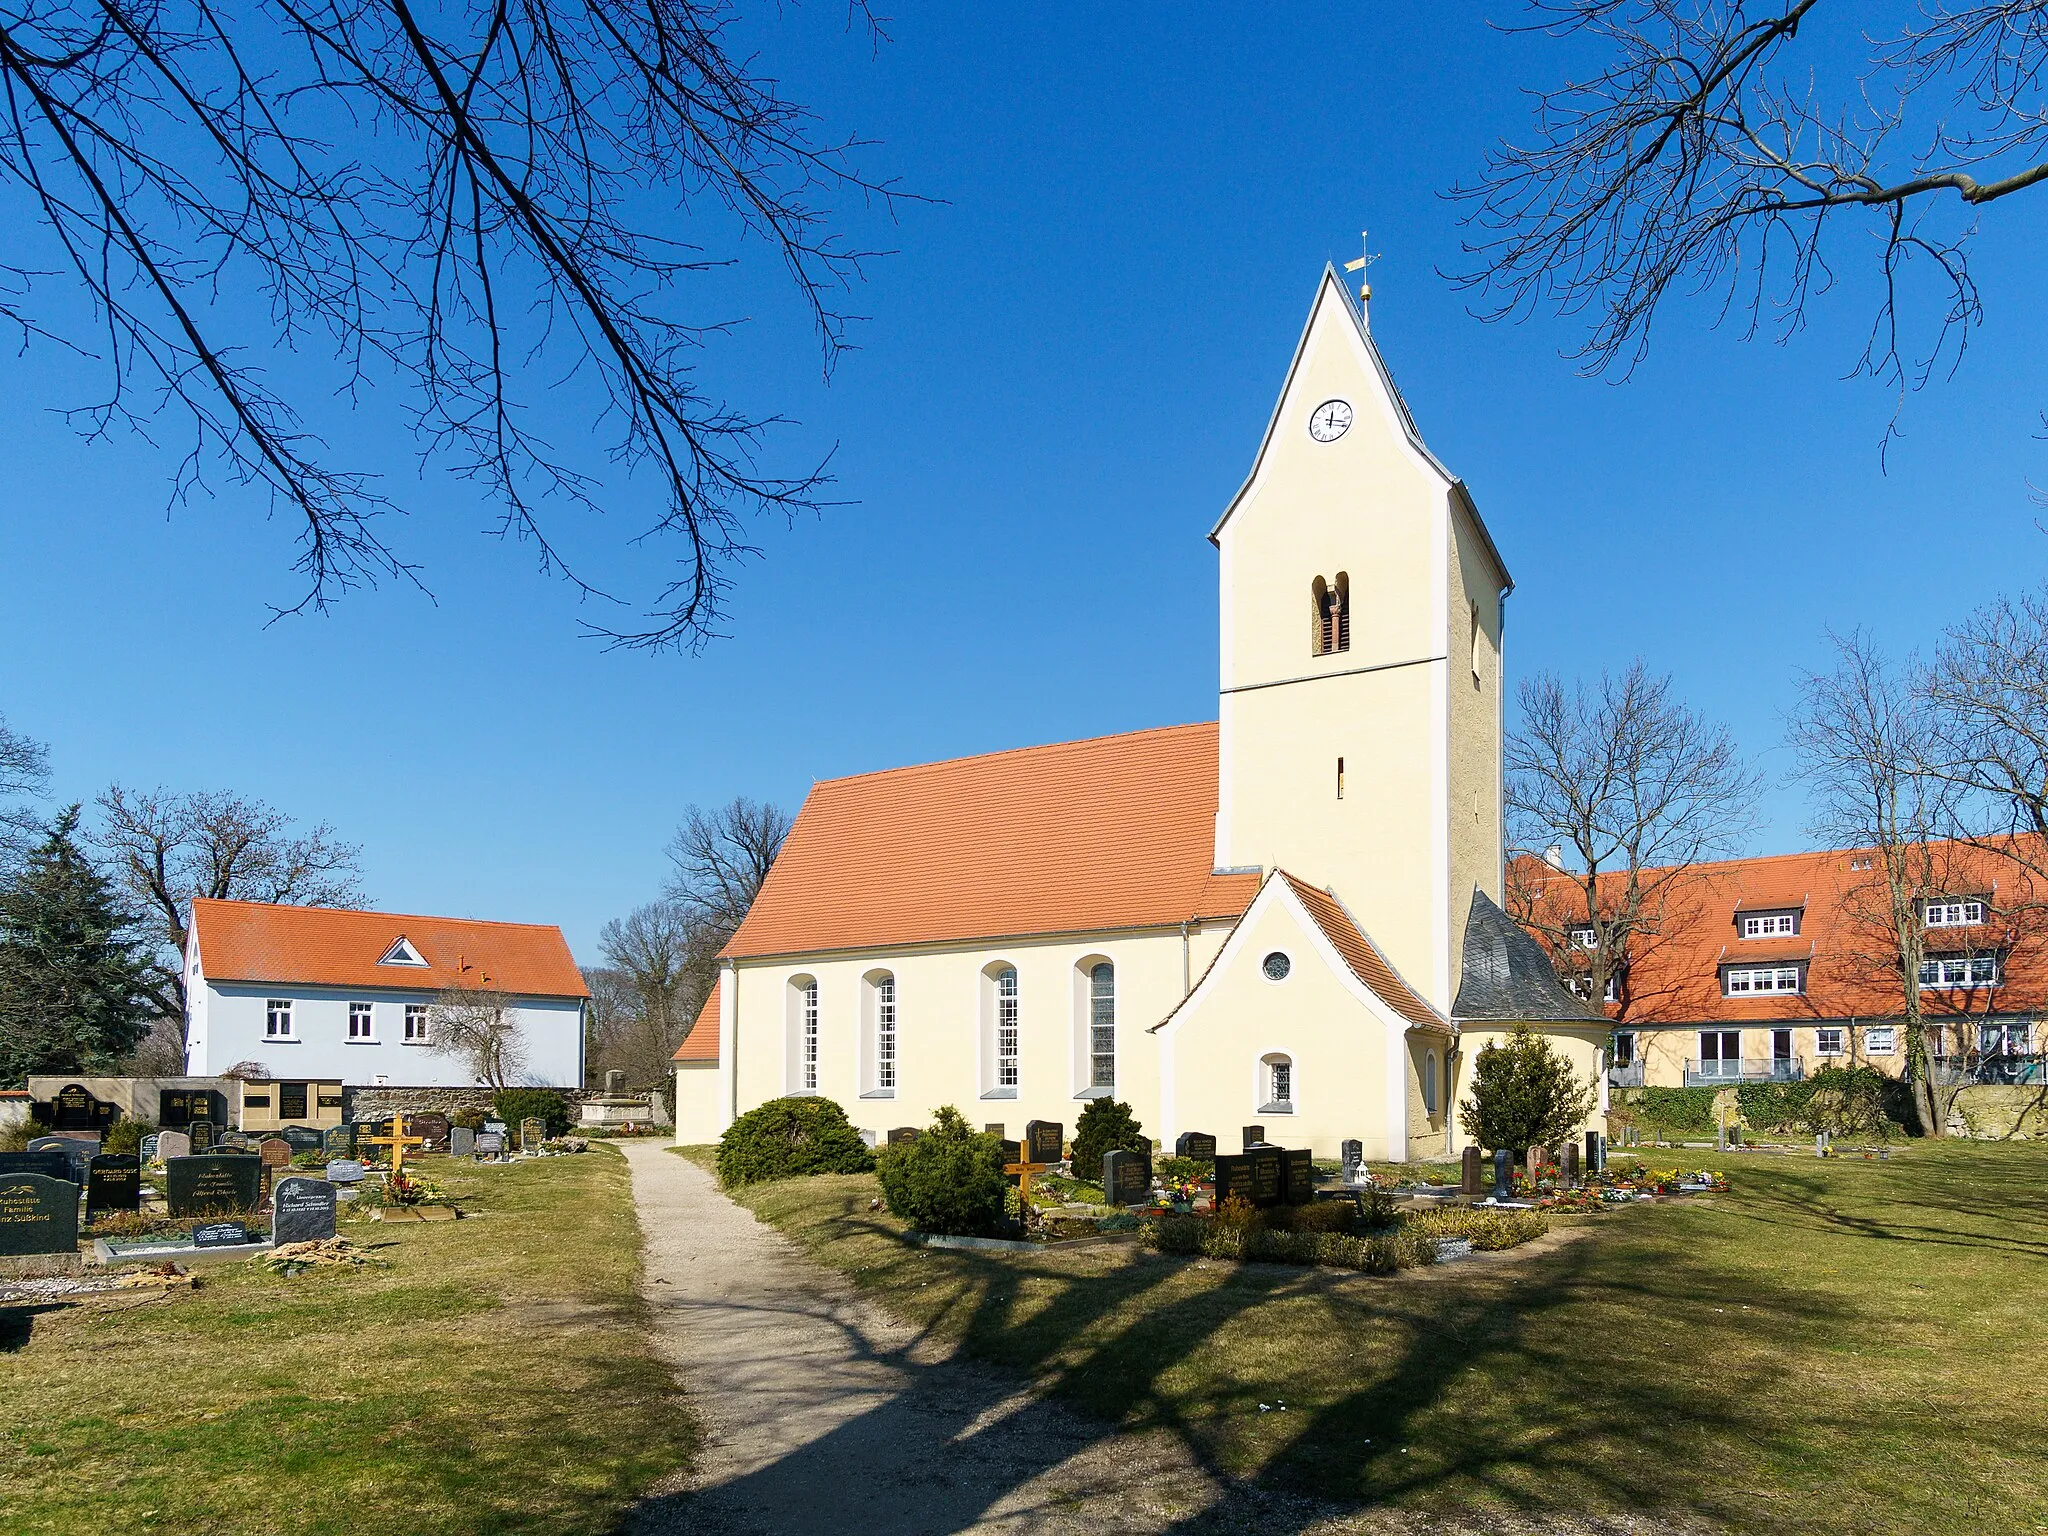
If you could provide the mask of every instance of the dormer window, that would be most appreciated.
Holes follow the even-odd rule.
[[[1796,935],[1799,930],[1799,914],[1795,911],[1744,913],[1741,918],[1741,938],[1748,939]]]
[[[1569,929],[1569,940],[1573,946],[1589,951],[1596,951],[1598,947],[1598,937],[1596,929],[1591,925],[1576,925]]]
[[[384,965],[395,965],[425,968],[429,963],[406,937],[401,935],[377,963]]]
[[[1958,900],[1927,901],[1924,911],[1924,923],[1927,928],[1980,926],[1985,920],[1985,904],[1980,900]]]
[[[1312,581],[1312,654],[1322,656],[1348,651],[1350,622],[1348,573],[1338,572],[1333,581],[1326,582],[1320,575]]]

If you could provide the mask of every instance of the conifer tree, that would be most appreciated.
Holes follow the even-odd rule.
[[[130,1050],[147,1026],[150,1009],[144,997],[145,965],[130,918],[118,907],[110,884],[90,862],[75,840],[80,808],[76,804],[60,814],[13,883],[0,892],[0,1085],[19,1086],[29,1073],[105,1071]]]
[[[1590,1115],[1597,1101],[1596,1086],[1576,1080],[1568,1061],[1525,1024],[1519,1024],[1505,1042],[1485,1044],[1476,1057],[1469,1101],[1460,1118],[1465,1131],[1475,1142],[1488,1149],[1508,1148],[1518,1157],[1534,1146],[1555,1147],[1573,1136],[1578,1126]]]

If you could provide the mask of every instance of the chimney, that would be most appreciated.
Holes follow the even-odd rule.
[[[1553,843],[1546,848],[1543,855],[1543,862],[1551,869],[1562,872],[1565,868],[1561,844]]]

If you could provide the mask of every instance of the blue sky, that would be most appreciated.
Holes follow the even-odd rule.
[[[1903,651],[1992,594],[2040,581],[2048,558],[2027,479],[2048,480],[2040,428],[2043,208],[2019,198],[1990,217],[1975,249],[1989,314],[1957,376],[1911,398],[1886,471],[1877,452],[1892,397],[1848,373],[1870,311],[1854,269],[1790,346],[1743,340],[1702,305],[1672,310],[1651,359],[1626,385],[1574,375],[1568,322],[1482,325],[1436,270],[1457,264],[1457,209],[1440,196],[1526,116],[1516,89],[1562,70],[1538,43],[1488,31],[1476,10],[1412,4],[1297,8],[1231,17],[956,7],[897,19],[879,52],[845,33],[839,7],[786,11],[758,37],[765,61],[834,128],[876,139],[863,164],[936,199],[889,224],[855,209],[851,229],[894,250],[855,296],[858,346],[826,386],[804,322],[759,249],[719,293],[751,322],[705,357],[704,381],[743,406],[798,418],[774,448],[792,466],[834,447],[841,508],[759,528],[721,640],[699,656],[616,654],[579,635],[573,594],[533,570],[531,551],[486,537],[490,513],[460,481],[417,473],[388,401],[328,425],[338,448],[387,476],[411,514],[389,536],[422,567],[435,600],[395,586],[272,625],[267,605],[295,598],[288,527],[236,492],[166,512],[174,439],[83,444],[49,413],[80,398],[83,377],[35,350],[0,376],[0,426],[11,449],[0,535],[0,713],[52,747],[59,796],[88,798],[109,781],[246,791],[363,843],[366,887],[383,907],[561,922],[587,962],[602,922],[657,893],[666,837],[685,805],[747,793],[796,806],[812,778],[1214,715],[1214,562],[1204,534],[1247,468],[1323,262],[1355,255],[1361,224],[1374,231],[1374,331],[1434,450],[1468,481],[1519,583],[1510,611],[1510,668],[1592,674],[1644,655],[1783,779],[1782,720],[1798,669],[1823,662],[1824,628],[1865,624]],[[601,580],[647,580],[609,540],[642,504],[627,485],[606,528],[566,530]],[[1771,792],[1759,852],[1799,846],[1805,810],[1795,789]],[[275,362],[323,378],[318,357]]]

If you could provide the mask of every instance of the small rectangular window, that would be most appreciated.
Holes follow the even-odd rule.
[[[1291,1062],[1279,1061],[1271,1064],[1271,1078],[1272,1102],[1276,1104],[1292,1104],[1292,1087]]]
[[[1789,912],[1745,915],[1742,922],[1742,937],[1747,938],[1797,935],[1797,914]]]
[[[355,1041],[366,1041],[374,1038],[374,1015],[372,1003],[364,1002],[351,1002],[348,1006],[348,1039]]]
[[[1762,994],[1798,994],[1801,990],[1801,972],[1798,966],[1744,967],[1727,969],[1724,979],[1724,995],[1732,996]]]
[[[1896,1028],[1891,1026],[1867,1027],[1864,1031],[1864,1048],[1867,1054],[1888,1056],[1896,1053]]]
[[[1341,756],[1336,759],[1336,799],[1343,800],[1345,791],[1345,759]]]
[[[266,1006],[266,1039],[285,1039],[292,1037],[292,1004],[291,1000],[269,999]]]
[[[1843,1055],[1843,1030],[1839,1028],[1818,1028],[1816,1032],[1816,1053],[1821,1056],[1828,1057]]]
[[[429,1011],[427,1005],[417,1004],[405,1004],[402,1039],[405,1043],[424,1044],[429,1043]]]
[[[1927,903],[1925,910],[1925,926],[1932,928],[1940,927],[1980,926],[1984,921],[1984,903],[1976,900],[1952,900]]]

